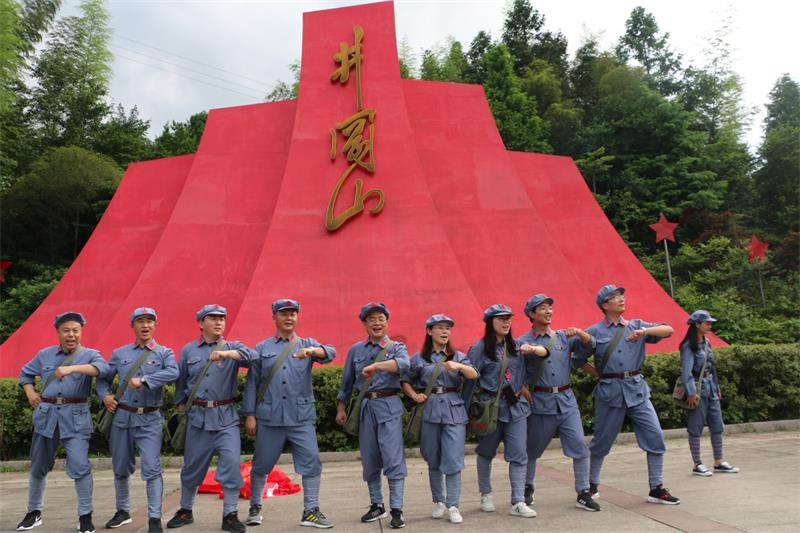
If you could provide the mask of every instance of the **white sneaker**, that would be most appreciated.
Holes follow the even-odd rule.
[[[432,511],[431,516],[435,519],[439,519],[443,517],[447,508],[444,503],[440,502],[436,502]]]
[[[491,494],[481,494],[480,503],[480,507],[481,511],[486,512],[494,512],[496,509],[495,505],[492,500]]]
[[[462,523],[463,519],[458,507],[453,506],[448,509],[448,518],[451,523]]]
[[[713,472],[708,469],[703,463],[698,463],[700,464],[695,465],[692,471],[692,474],[697,476],[708,477],[713,475]]]
[[[510,514],[514,516],[518,516],[528,518],[536,517],[537,515],[536,511],[532,509],[523,501],[521,501],[511,506]]]

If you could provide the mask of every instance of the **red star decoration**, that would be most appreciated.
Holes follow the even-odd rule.
[[[5,272],[9,269],[12,264],[12,262],[7,260],[0,260],[0,282],[4,282],[5,280]]]
[[[656,243],[660,242],[665,239],[675,242],[674,233],[675,228],[678,226],[678,223],[672,223],[668,221],[663,213],[660,213],[660,217],[657,223],[648,226],[656,232]]]
[[[765,252],[769,245],[768,243],[762,242],[761,243],[754,233],[748,246],[749,250],[749,260],[751,263],[758,259],[766,261],[766,257]]]

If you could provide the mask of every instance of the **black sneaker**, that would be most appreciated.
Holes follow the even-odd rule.
[[[21,522],[17,525],[16,530],[19,531],[26,531],[42,525],[42,515],[39,510],[35,510],[27,513]]]
[[[579,493],[577,497],[576,503],[576,507],[589,511],[595,512],[600,511],[600,507],[598,503],[594,501],[589,491],[585,490]]]
[[[261,514],[262,505],[255,505],[251,504],[249,508],[248,516],[245,522],[246,525],[259,525],[263,522],[263,517]]]
[[[243,523],[239,521],[237,512],[232,512],[224,516],[221,527],[222,530],[230,531],[236,533],[242,533],[246,531],[246,527]]]
[[[391,520],[389,526],[393,529],[399,529],[405,527],[405,522],[403,516],[402,509],[391,509],[390,512],[391,516]]]
[[[92,513],[87,513],[89,514],[81,515],[79,518],[78,533],[95,533],[95,528],[92,522]]]
[[[113,529],[132,522],[130,515],[127,511],[122,510],[118,510],[112,518],[105,524],[105,528],[109,529]]]
[[[530,484],[526,484],[524,492],[524,499],[525,503],[529,506],[533,505],[535,501],[534,492],[534,487]]]
[[[361,518],[361,522],[371,522],[388,517],[384,506],[381,502],[381,504],[372,503],[368,512],[364,514]]]
[[[167,522],[167,528],[177,528],[193,523],[193,515],[192,510],[188,509],[179,509],[175,514],[172,519]]]
[[[333,525],[320,510],[318,506],[310,510],[304,510],[301,519],[300,525],[303,526],[321,528],[325,529],[333,527]]]
[[[160,518],[150,518],[148,522],[148,533],[163,533],[162,524]]]
[[[600,495],[599,494],[599,488],[597,484],[590,483],[589,493],[592,499],[599,499]]]
[[[650,491],[648,498],[648,502],[653,503],[665,504],[670,505],[676,505],[680,503],[679,499],[671,495],[668,490],[661,485],[659,485]]]

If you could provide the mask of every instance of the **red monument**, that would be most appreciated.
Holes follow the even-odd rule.
[[[687,316],[641,265],[605,217],[571,158],[506,151],[480,86],[400,79],[392,2],[305,13],[300,91],[297,100],[212,110],[196,155],[132,164],[96,230],[63,279],[31,317],[0,348],[0,376],[14,376],[41,346],[54,343],[53,315],[67,309],[82,311],[87,319],[83,344],[101,349],[107,358],[112,348],[130,341],[129,312],[138,306],[154,306],[159,314],[158,342],[177,349],[199,333],[193,315],[204,303],[218,303],[229,308],[227,336],[252,344],[273,333],[268,304],[275,299],[288,296],[302,301],[300,333],[337,345],[343,362],[346,347],[365,334],[357,317],[360,306],[370,300],[384,301],[391,310],[390,335],[406,339],[412,350],[419,348],[427,315],[443,311],[456,319],[455,343],[464,349],[482,334],[481,310],[492,303],[509,303],[517,312],[515,335],[529,327],[521,308],[533,292],[545,292],[557,301],[557,327],[587,326],[602,317],[593,300],[599,287],[609,282],[627,287],[629,315],[682,326]],[[678,334],[650,348],[655,351],[676,350],[680,339]]]

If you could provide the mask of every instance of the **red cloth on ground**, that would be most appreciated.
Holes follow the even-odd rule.
[[[268,498],[274,496],[295,494],[301,490],[300,486],[292,483],[290,478],[281,470],[275,466],[268,476],[264,489],[263,498]],[[215,469],[210,469],[206,475],[198,490],[201,493],[217,493],[222,499],[223,495],[222,486],[214,479],[215,473]],[[249,461],[240,465],[242,476],[244,480],[243,486],[240,490],[239,497],[245,499],[250,499],[251,495],[250,488],[250,476],[252,463]]]

